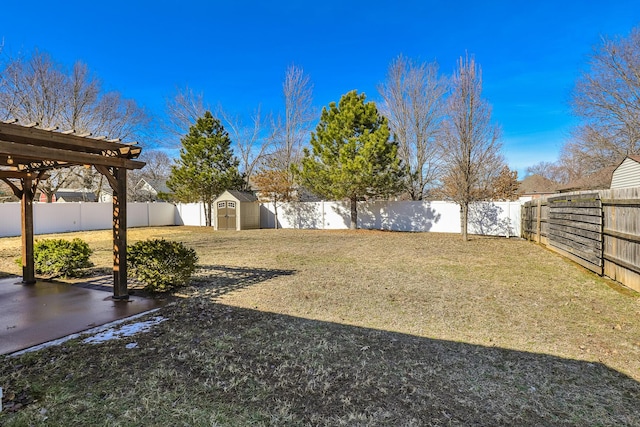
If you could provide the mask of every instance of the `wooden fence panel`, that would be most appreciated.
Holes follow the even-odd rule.
[[[548,245],[549,233],[549,228],[550,208],[548,202],[544,199],[540,204],[540,243]]]
[[[609,277],[624,284],[633,289],[640,292],[640,188],[629,188],[603,191],[601,195],[604,212],[604,274]]]
[[[537,199],[525,203],[522,208],[521,219],[521,223],[522,237],[528,240],[537,242],[546,245],[548,242],[548,225],[549,209],[546,200],[542,199]]]
[[[549,224],[548,239],[550,247],[578,263],[600,275],[603,275],[603,250],[602,233],[603,225],[602,204],[598,193],[576,193],[553,197],[547,200],[549,207]]]

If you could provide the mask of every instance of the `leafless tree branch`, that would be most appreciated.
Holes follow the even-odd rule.
[[[572,100],[572,107],[575,114],[581,121],[574,131],[572,141],[564,148],[580,165],[580,173],[587,174],[592,173],[604,167],[618,164],[627,154],[640,154],[640,27],[636,27],[627,38],[608,39],[603,38],[600,46],[595,47],[590,59],[589,68],[578,80],[574,89]]]
[[[386,80],[378,89],[384,100],[380,108],[383,115],[387,117],[391,129],[399,145],[399,155],[408,171],[407,175],[406,190],[413,200],[421,200],[427,195],[428,191],[438,180],[442,164],[442,156],[436,140],[441,132],[444,113],[444,98],[446,87],[444,80],[439,76],[437,63],[417,63],[400,55],[389,67]]]

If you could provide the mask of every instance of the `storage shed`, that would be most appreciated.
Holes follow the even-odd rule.
[[[214,202],[215,210],[215,226],[216,230],[237,230],[260,229],[260,206],[257,197],[252,193],[232,190],[228,190],[221,194]]]
[[[640,156],[634,155],[628,155],[616,168],[613,172],[611,183],[611,189],[634,187],[640,187]]]

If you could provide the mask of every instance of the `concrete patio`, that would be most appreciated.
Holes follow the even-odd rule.
[[[38,281],[33,285],[24,285],[20,283],[21,277],[0,278],[0,354],[7,354],[89,329],[162,306],[165,302],[131,295],[128,301],[117,301],[112,299],[112,288],[89,281],[78,285],[72,285],[64,283]]]

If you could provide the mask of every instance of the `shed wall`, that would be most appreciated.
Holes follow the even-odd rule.
[[[614,170],[611,183],[611,189],[627,188],[632,187],[640,187],[640,163],[637,162],[629,158],[627,158]]]
[[[238,217],[240,222],[238,230],[259,229],[260,227],[260,204],[256,202],[240,202],[239,207],[240,211]]]

